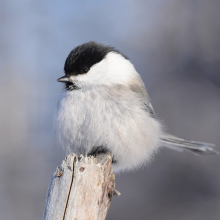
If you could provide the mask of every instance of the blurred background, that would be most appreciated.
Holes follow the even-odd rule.
[[[68,54],[75,46],[91,40],[114,46],[128,56],[142,77],[150,95],[155,111],[170,133],[184,138],[213,143],[220,149],[220,12],[220,0],[214,0],[157,0],[85,1],[19,0],[0,0],[0,74],[0,137],[1,141],[0,152],[0,219],[5,220],[21,219],[26,220],[41,219],[43,215],[47,189],[53,172],[65,156],[64,152],[58,147],[53,126],[53,116],[63,85],[56,82],[57,78],[63,75],[63,65]],[[117,220],[139,219],[166,220],[220,220],[220,156],[208,156],[200,158],[187,153],[180,153],[167,149],[162,149],[151,164],[137,172],[127,173],[116,176],[117,189],[123,194],[119,197],[114,196],[107,218]]]

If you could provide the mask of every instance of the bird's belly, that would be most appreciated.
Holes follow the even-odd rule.
[[[100,92],[78,91],[72,91],[73,94],[69,93],[64,95],[59,104],[58,117],[58,132],[62,145],[70,151],[79,154],[86,154],[96,147],[100,146],[105,147],[111,151],[117,163],[114,168],[115,170],[123,168],[124,169],[130,169],[143,163],[151,157],[152,153],[158,146],[160,130],[160,124],[154,119],[149,117],[147,113],[138,106],[138,103],[133,103],[135,106],[128,105],[128,102],[118,101],[118,99],[112,99],[106,98]],[[131,101],[135,102],[132,98],[131,96]]]

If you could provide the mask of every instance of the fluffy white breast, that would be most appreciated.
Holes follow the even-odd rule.
[[[148,113],[144,109],[144,103],[140,96],[126,87],[110,87],[102,86],[100,87],[64,92],[60,100],[57,118],[58,126],[58,133],[61,145],[69,151],[79,154],[86,154],[91,151],[93,147],[103,146],[110,150],[117,162],[113,166],[114,172],[117,172],[121,170],[128,170],[140,167],[150,159],[159,146],[159,137],[161,132],[161,128],[159,122],[153,118],[149,117]]]

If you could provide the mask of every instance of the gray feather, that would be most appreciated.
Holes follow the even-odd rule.
[[[213,144],[206,143],[193,141],[182,139],[169,134],[163,134],[160,138],[162,142],[162,146],[182,152],[183,151],[188,151],[196,155],[209,154],[219,154],[219,152],[214,149],[215,145]],[[153,108],[150,102],[149,97],[142,81],[138,77],[137,79],[131,86],[130,84],[130,89],[134,92],[138,93],[141,96],[147,111],[150,116],[151,117],[156,119],[157,118]]]
[[[165,134],[160,138],[162,142],[162,144],[163,146],[169,148],[174,149],[178,151],[183,151],[185,150],[190,152],[196,155],[211,154],[219,154],[219,152],[214,149],[215,145],[210,143],[199,142],[188,140],[182,139],[172,135],[166,134]]]
[[[133,92],[137,93],[142,96],[142,99],[144,103],[146,110],[149,114],[151,117],[156,119],[156,115],[152,106],[150,102],[150,99],[145,87],[144,83],[143,82],[139,76],[137,76],[135,80],[135,82],[134,80],[130,86],[130,88]]]
[[[182,152],[183,151],[187,151],[199,156],[205,154],[219,154],[219,152],[214,149],[215,145],[214,144],[199,142],[182,139],[172,135],[167,134],[163,134],[160,138],[162,142],[162,146],[172,149]],[[130,87],[131,90],[141,95],[145,106],[147,111],[151,117],[156,119],[157,118],[153,108],[150,102],[150,100],[146,90],[142,81],[140,78],[137,78]]]

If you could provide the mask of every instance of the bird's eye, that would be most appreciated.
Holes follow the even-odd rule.
[[[89,70],[89,68],[85,67],[81,69],[81,73],[87,73]]]

